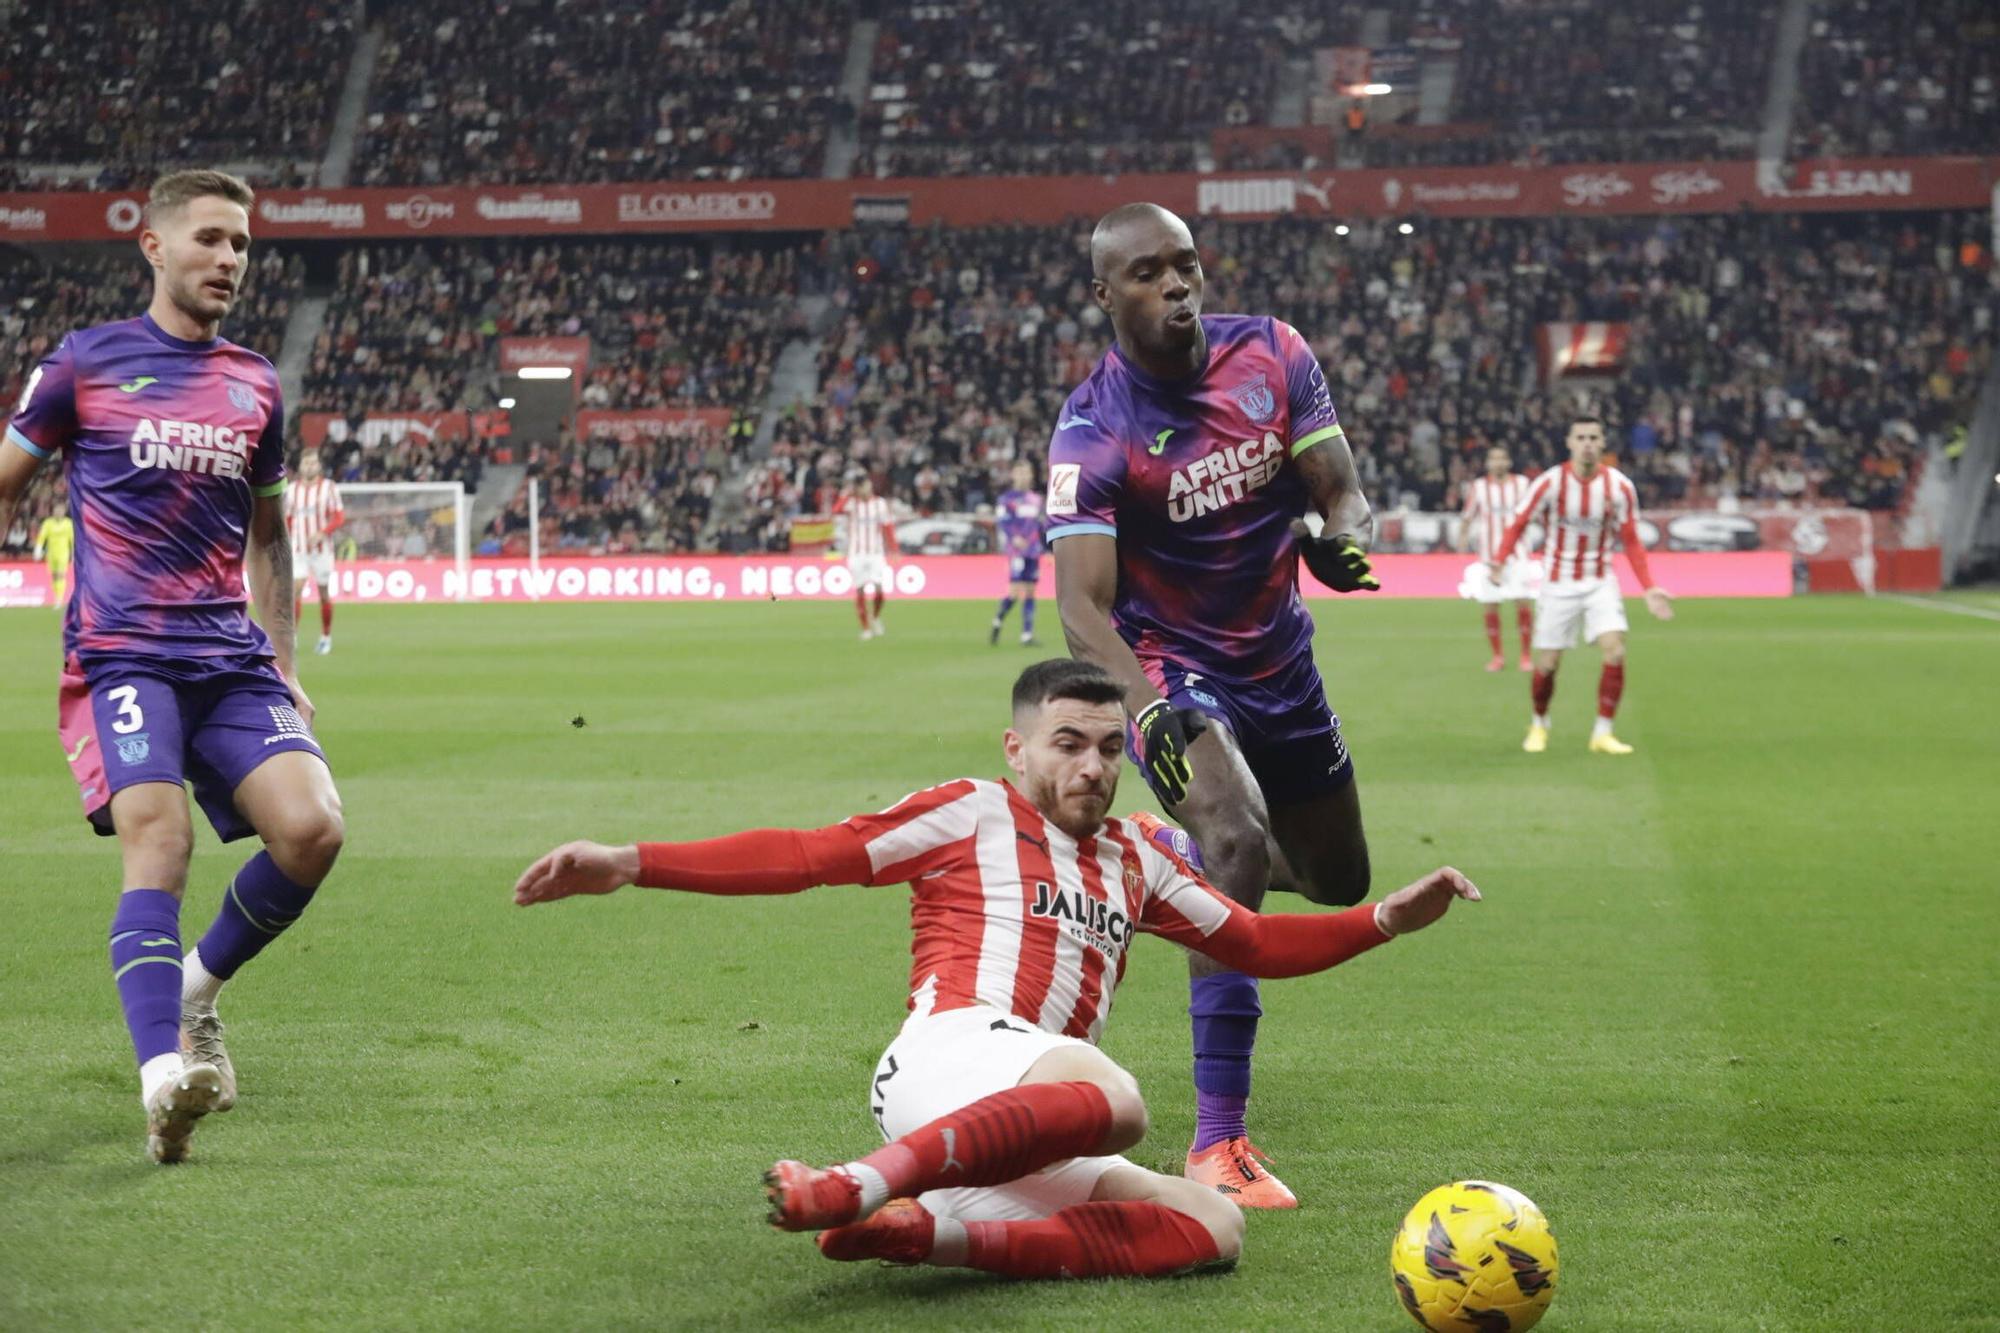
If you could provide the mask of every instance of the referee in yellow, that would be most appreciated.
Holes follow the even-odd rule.
[[[66,512],[59,510],[43,520],[36,534],[33,555],[35,559],[45,559],[50,579],[53,597],[52,604],[59,608],[65,604],[68,590],[68,580],[74,542],[74,524]]]

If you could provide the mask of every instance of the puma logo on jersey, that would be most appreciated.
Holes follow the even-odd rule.
[[[1275,478],[1284,463],[1285,448],[1276,432],[1266,432],[1260,440],[1249,440],[1215,450],[1174,471],[1168,488],[1168,516],[1178,524],[1231,505]]]
[[[119,385],[118,387],[121,392],[128,394],[139,392],[148,386],[158,382],[157,377],[147,376],[139,376],[129,383]]]

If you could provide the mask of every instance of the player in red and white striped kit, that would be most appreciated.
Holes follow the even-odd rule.
[[[894,544],[892,509],[889,500],[874,494],[872,480],[864,470],[856,469],[848,474],[846,486],[834,508],[841,544],[852,580],[861,640],[883,635],[882,610],[890,576],[886,553]]]
[[[308,448],[301,459],[298,480],[286,491],[286,517],[295,567],[295,623],[302,608],[303,592],[308,579],[315,585],[319,601],[322,632],[314,650],[322,656],[330,652],[333,611],[332,589],[334,570],[333,534],[344,522],[344,507],[335,483],[324,475],[323,463],[317,452]]]
[[[1155,818],[1107,819],[1123,759],[1124,686],[1093,664],[1056,660],[1031,666],[1017,681],[1003,750],[1015,782],[956,780],[912,795],[888,810],[812,831],[766,830],[682,844],[566,844],[538,860],[515,885],[515,902],[526,905],[635,884],[715,894],[782,894],[825,884],[911,885],[914,940],[909,1016],[870,1081],[870,1108],[887,1144],[860,1159],[824,1170],[782,1160],[765,1177],[774,1226],[816,1232],[828,1258],[969,1267],[1017,1277],[1158,1276],[1236,1258],[1244,1236],[1240,1208],[1209,1185],[1144,1169],[1116,1155],[1144,1137],[1148,1116],[1132,1077],[1096,1048],[1135,933],[1156,934],[1256,976],[1295,976],[1323,970],[1442,917],[1454,898],[1477,899],[1480,892],[1456,870],[1442,869],[1376,903],[1333,913],[1261,916],[1221,895],[1155,837],[1167,829]],[[825,953],[801,950],[796,961],[832,979]]]
[[[1548,712],[1563,651],[1581,640],[1597,645],[1602,655],[1597,717],[1588,749],[1597,753],[1628,754],[1633,750],[1613,735],[1613,723],[1624,685],[1625,638],[1628,626],[1613,560],[1612,537],[1618,537],[1641,585],[1649,612],[1662,621],[1672,619],[1671,595],[1654,584],[1637,527],[1639,511],[1636,489],[1624,473],[1604,462],[1604,424],[1596,417],[1581,417],[1571,423],[1566,437],[1571,461],[1538,475],[1488,567],[1497,576],[1531,522],[1540,522],[1546,534],[1543,554],[1545,581],[1538,597],[1534,634],[1533,719],[1522,749],[1535,754],[1546,750],[1549,726]]]
[[[1530,480],[1511,471],[1511,455],[1504,445],[1495,444],[1487,450],[1484,474],[1466,484],[1463,513],[1464,548],[1473,552],[1483,567],[1498,551],[1507,526],[1527,496]],[[1527,582],[1530,563],[1525,553],[1519,553],[1503,567],[1497,579],[1486,577],[1483,568],[1469,594],[1484,606],[1484,626],[1492,654],[1485,669],[1491,673],[1504,670],[1500,606],[1513,601],[1521,645],[1520,670],[1531,671],[1530,646],[1532,619]]]

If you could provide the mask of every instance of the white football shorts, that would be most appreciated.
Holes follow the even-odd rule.
[[[886,592],[891,590],[890,570],[885,557],[878,555],[858,555],[847,557],[846,564],[857,590],[871,585]]]
[[[1581,643],[1593,643],[1606,632],[1629,630],[1623,599],[1616,577],[1608,576],[1591,580],[1544,583],[1537,599],[1532,645],[1536,650],[1565,650]]]
[[[294,579],[309,578],[317,587],[330,587],[334,574],[334,558],[331,549],[324,548],[313,552],[294,551]]]
[[[912,1015],[878,1062],[869,1091],[871,1111],[886,1140],[897,1138],[958,1108],[1014,1086],[1036,1061],[1052,1050],[1089,1043],[1042,1030],[1026,1020],[990,1006],[972,1006],[939,1013]],[[1130,1162],[1121,1155],[1112,1155],[1060,1161],[1004,1186],[929,1190],[919,1200],[932,1213],[970,1221],[1021,1221],[1045,1218],[1064,1208],[1089,1201],[1103,1173]]]
[[[1539,562],[1527,557],[1514,556],[1502,567],[1499,583],[1494,582],[1484,561],[1475,561],[1466,567],[1459,590],[1461,597],[1485,604],[1532,599],[1541,574]]]

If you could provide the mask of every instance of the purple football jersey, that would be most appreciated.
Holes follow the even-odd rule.
[[[222,339],[196,342],[175,338],[144,316],[72,332],[32,373],[6,438],[39,458],[65,453],[71,517],[75,523],[74,589],[65,618],[65,649],[70,654],[179,659],[269,654],[269,640],[247,613],[244,556],[254,496],[278,495],[284,489],[283,412],[277,373],[266,358]]]
[[[1037,493],[1009,489],[1001,495],[996,506],[997,527],[1001,536],[1003,554],[1015,558],[1038,558],[1044,551],[1043,497]]]
[[[1341,433],[1324,375],[1311,349],[1293,327],[1270,317],[1203,315],[1209,358],[1199,374],[1177,381],[1159,381],[1128,362],[1115,346],[1067,400],[1051,440],[1047,507],[1050,543],[1078,533],[1114,535],[1119,565],[1113,623],[1140,660],[1164,660],[1239,681],[1269,677],[1309,649],[1314,625],[1298,594],[1296,546],[1288,524],[1307,510],[1310,499],[1288,460],[1307,447]]]

